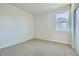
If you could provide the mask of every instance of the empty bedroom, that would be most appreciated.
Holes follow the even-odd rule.
[[[0,56],[78,56],[79,54],[79,39],[78,41],[79,37],[79,4],[77,3],[0,3]]]

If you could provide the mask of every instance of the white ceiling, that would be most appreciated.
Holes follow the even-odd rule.
[[[14,6],[15,6],[20,9],[33,14],[37,14],[50,11],[51,10],[61,7],[66,5],[68,4],[62,3],[13,3],[15,4],[10,4]]]

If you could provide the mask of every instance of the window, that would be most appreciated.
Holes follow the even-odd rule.
[[[69,12],[67,11],[66,11],[56,14],[56,31],[69,31],[70,30],[69,27]]]
[[[78,31],[79,33],[79,7],[77,7],[75,17],[76,15],[76,30],[79,35]]]

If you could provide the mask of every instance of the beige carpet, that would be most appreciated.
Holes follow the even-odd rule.
[[[0,49],[0,55],[3,56],[73,56],[77,55],[73,49],[68,45],[63,44],[59,43],[51,42],[38,39],[34,39],[27,41],[16,45],[14,46],[9,47],[2,49]]]

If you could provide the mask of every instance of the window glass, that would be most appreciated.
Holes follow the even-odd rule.
[[[68,11],[64,11],[64,12],[56,14],[56,31],[69,31],[69,12]]]

